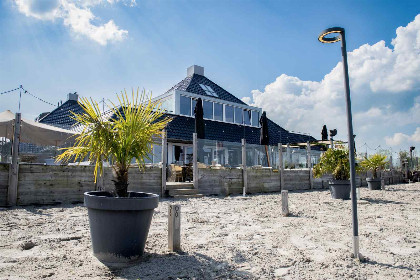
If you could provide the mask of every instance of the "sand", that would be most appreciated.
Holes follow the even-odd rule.
[[[280,193],[224,197],[208,197],[177,201],[165,199],[160,202],[152,221],[144,256],[139,264],[123,269],[113,270],[100,263],[92,254],[87,212],[83,205],[34,206],[0,210],[0,279],[200,279],[420,279],[420,183],[386,186],[386,190],[372,191],[363,188],[358,203],[360,246],[361,252],[366,258],[365,262],[354,261],[350,256],[352,249],[352,234],[351,201],[333,200],[327,190],[289,192],[290,217],[281,216]],[[169,252],[167,244],[167,212],[169,203],[181,204],[181,243],[183,251],[178,253]]]

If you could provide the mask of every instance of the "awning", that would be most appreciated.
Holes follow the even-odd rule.
[[[73,143],[76,134],[78,133],[69,130],[63,129],[29,120],[21,118],[21,129],[20,142],[34,144],[39,145],[54,146],[58,146],[62,145],[66,143]],[[15,114],[8,110],[0,113],[0,137],[5,137],[9,139],[13,138],[14,129],[13,128],[15,120]]]

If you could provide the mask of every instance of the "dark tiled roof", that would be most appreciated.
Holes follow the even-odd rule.
[[[196,74],[191,75],[187,77],[167,91],[167,93],[173,90],[180,90],[185,91],[199,95],[208,96],[205,91],[201,88],[200,84],[206,85],[211,87],[218,96],[218,98],[227,101],[241,104],[242,105],[248,105],[230,93],[225,90],[221,87],[204,76]]]
[[[41,123],[42,123],[68,128],[76,123],[71,117],[72,116],[71,112],[78,113],[82,112],[83,111],[81,107],[76,100],[68,100],[39,121]]]
[[[232,142],[241,142],[241,139],[245,138],[247,143],[252,144],[259,144],[260,138],[260,128],[207,120],[204,120],[205,124],[205,129],[206,139],[212,140]],[[192,141],[192,136],[195,130],[195,118],[183,116],[168,114],[164,115],[173,118],[167,128],[168,139],[175,141]],[[39,122],[67,128],[68,128],[76,123],[71,117],[71,111],[78,113],[83,112],[77,101],[68,100],[41,120]],[[308,141],[315,142],[316,140],[311,136],[289,132],[272,121],[268,118],[269,136],[270,145],[277,145],[280,141],[280,136],[282,144],[293,143],[304,143]]]
[[[250,144],[260,144],[260,128],[245,126],[240,125],[214,121],[204,120],[205,124],[205,131],[206,139],[231,142],[241,142],[241,139],[246,139],[246,142]],[[192,134],[194,133],[195,123],[194,118],[167,114],[172,120],[167,127],[167,133],[168,139],[175,140],[192,141]],[[313,142],[317,140],[311,136],[289,132],[273,122],[274,121],[268,120],[269,130],[269,139],[270,145],[277,145],[280,141],[280,135],[282,144],[293,143],[303,143],[308,141]]]

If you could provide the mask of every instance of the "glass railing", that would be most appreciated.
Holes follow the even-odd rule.
[[[233,142],[225,142],[212,140],[202,139],[198,139],[197,144],[197,150],[198,158],[197,156],[198,166],[201,167],[211,166],[214,167],[227,167],[234,168],[242,166],[242,152],[241,143]]]

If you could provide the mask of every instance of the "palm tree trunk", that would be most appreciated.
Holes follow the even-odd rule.
[[[128,191],[127,193],[128,187],[128,167],[124,166],[115,166],[114,170],[114,174],[115,180],[113,180],[117,197],[127,197],[128,195]]]

